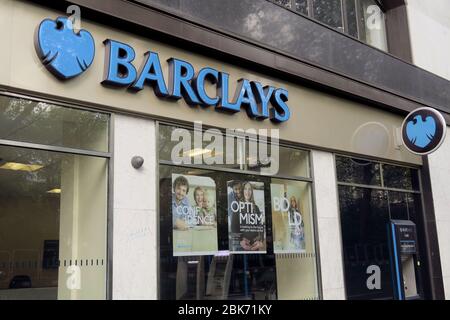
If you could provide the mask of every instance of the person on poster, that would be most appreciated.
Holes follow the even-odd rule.
[[[188,230],[190,226],[189,221],[192,219],[187,219],[188,214],[191,210],[191,207],[187,195],[189,191],[189,184],[187,179],[183,176],[178,176],[173,183],[172,206],[172,213],[173,229],[180,230]]]
[[[194,189],[194,195],[193,193],[195,203],[194,210],[197,214],[198,225],[212,226],[216,226],[216,213],[214,212],[214,208],[210,205],[206,190],[199,186]]]
[[[216,205],[215,196],[216,187],[214,180],[208,177],[188,175],[172,174],[172,218],[173,230],[172,234],[173,244],[173,256],[213,255],[218,251],[217,233]]]
[[[255,224],[250,222],[250,219],[241,219],[240,224],[241,230],[247,230],[241,233],[240,243],[241,249],[245,251],[259,251],[264,248],[264,230],[260,231],[255,231],[255,229],[262,229],[255,227]],[[252,215],[258,217],[259,221],[257,224],[263,225],[263,219],[262,214],[260,209],[255,202],[254,197],[254,192],[252,184],[250,182],[246,182],[242,185],[243,187],[243,197],[244,207],[246,212],[240,212],[240,216],[242,217],[242,214]]]
[[[302,250],[305,248],[304,237],[304,223],[300,211],[298,207],[298,203],[294,195],[290,199],[289,216],[290,236],[290,240],[296,250]]]
[[[232,191],[228,198],[228,208],[232,207],[231,206],[231,203],[235,201],[239,202],[242,201],[243,197],[242,188],[242,182],[237,180],[233,180],[230,184]]]
[[[232,204],[235,203],[239,204],[243,199],[242,186],[242,182],[237,180],[232,180],[231,185],[232,190],[228,197],[228,211],[230,215],[229,218],[230,230],[234,233],[238,232],[238,231],[240,227],[239,215],[237,214],[233,214],[232,208]]]

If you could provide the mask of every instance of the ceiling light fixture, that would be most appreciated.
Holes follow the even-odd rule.
[[[6,162],[0,166],[0,169],[8,170],[19,171],[33,172],[39,170],[44,167],[43,165],[27,164],[11,162]]]
[[[61,189],[60,188],[57,188],[47,191],[47,193],[55,194],[59,194],[61,193]]]
[[[196,148],[184,152],[183,155],[186,156],[190,157],[194,157],[206,154],[210,154],[213,152],[209,149]]]

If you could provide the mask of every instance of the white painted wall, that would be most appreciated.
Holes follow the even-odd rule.
[[[450,80],[450,1],[446,0],[435,0],[431,1],[417,0],[407,0],[407,10],[412,48],[413,61],[416,65],[440,76]],[[446,141],[438,151],[429,156],[430,172],[433,195],[437,229],[446,299],[450,299],[450,191],[448,187],[448,181],[450,181],[450,139],[447,135]]]
[[[346,298],[345,294],[342,253],[342,244],[340,226],[339,211],[334,157],[331,153],[319,151],[312,151],[312,158],[315,183],[315,199],[316,203],[320,260],[322,279],[323,299],[328,300],[342,300]]]
[[[448,185],[450,178],[450,134],[447,130],[447,136],[445,141],[441,147],[433,154],[429,156],[431,182],[432,186],[435,214],[438,238],[440,253],[441,263],[445,294],[446,299],[450,299],[450,191]]]
[[[113,250],[113,299],[157,299],[157,227],[156,194],[157,185],[156,176],[156,163],[155,122],[150,120],[120,115],[115,115],[114,124],[114,207]],[[143,167],[137,170],[132,167],[131,160],[133,156],[142,156],[144,160]]]
[[[446,0],[407,0],[407,10],[413,58],[414,64],[447,79],[450,79],[450,59],[448,59],[450,52],[450,1]]]

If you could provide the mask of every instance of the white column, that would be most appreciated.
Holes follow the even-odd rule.
[[[16,1],[8,0],[0,1],[0,39],[2,39],[2,50],[0,50],[0,70],[2,70],[0,73],[0,85],[11,85],[11,62],[12,52],[14,37],[13,38],[14,33],[12,29],[14,18],[14,9]]]
[[[155,125],[154,121],[120,115],[116,115],[114,121],[114,196],[113,261],[113,299],[157,299],[157,232],[156,191],[157,184],[156,177],[156,163]],[[131,160],[133,156],[140,156],[144,158],[144,166],[137,170],[132,167]]]
[[[450,218],[450,214],[449,210],[450,206],[450,193],[449,189],[450,173],[450,134],[447,130],[447,136],[442,146],[434,153],[429,156],[429,162],[431,182],[433,197],[436,223],[439,247],[445,295],[446,299],[450,299]]]
[[[315,187],[315,199],[316,203],[320,257],[322,280],[323,298],[326,300],[340,300],[345,299],[342,252],[342,245],[338,201],[335,167],[333,154],[327,152],[317,151],[312,151],[312,157]]]

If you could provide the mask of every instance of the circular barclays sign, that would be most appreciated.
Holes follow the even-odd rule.
[[[445,139],[446,133],[446,123],[444,118],[441,113],[434,109],[425,107],[414,110],[407,116],[402,125],[402,139],[405,146],[411,152],[420,155],[426,155],[431,153],[438,149]]]

